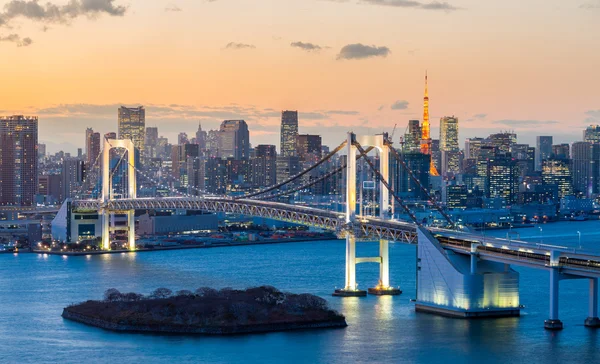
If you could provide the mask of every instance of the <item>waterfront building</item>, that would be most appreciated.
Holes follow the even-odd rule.
[[[547,185],[554,185],[558,186],[558,198],[573,194],[572,181],[572,174],[569,160],[555,159],[548,159],[543,162],[542,171],[542,175],[543,183]]]
[[[35,201],[35,196],[38,186],[38,118],[19,115],[4,117],[0,117],[0,205],[23,206],[32,206]]]
[[[543,161],[551,157],[552,153],[553,136],[537,136],[536,139],[537,146],[536,144],[535,165],[536,171],[542,171],[542,165]]]
[[[297,154],[297,147],[298,125],[298,111],[282,111],[281,128],[280,155],[282,157],[295,157]]]

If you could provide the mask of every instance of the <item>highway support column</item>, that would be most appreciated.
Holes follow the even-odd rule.
[[[589,311],[588,316],[583,324],[587,327],[595,328],[600,327],[600,320],[598,317],[598,278],[589,278]]]

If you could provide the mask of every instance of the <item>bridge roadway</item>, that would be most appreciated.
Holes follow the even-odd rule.
[[[126,211],[136,209],[184,209],[231,213],[272,219],[334,231],[341,235],[346,231],[352,230],[358,239],[386,240],[411,244],[417,244],[417,226],[411,223],[370,217],[366,218],[357,217],[357,224],[352,227],[346,225],[344,213],[296,205],[248,199],[234,199],[218,197],[186,198],[144,198],[111,200],[104,203],[98,200],[76,200],[72,202],[72,209],[96,211],[104,208],[114,211]],[[475,253],[479,259],[548,270],[559,267],[563,273],[583,277],[600,278],[600,254],[553,245],[528,243],[520,241],[491,237],[486,237],[466,232],[435,228],[428,229],[446,249],[458,254],[470,255]]]

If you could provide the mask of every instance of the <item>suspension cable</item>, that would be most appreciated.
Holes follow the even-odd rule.
[[[346,162],[344,164],[332,171],[322,176],[315,180],[291,190],[285,191],[277,194],[261,197],[261,199],[272,199],[283,196],[290,195],[294,193],[302,190],[312,186],[318,183],[339,173],[347,167]],[[367,149],[367,153],[374,149],[372,146]],[[356,158],[357,161],[363,157],[358,155]]]
[[[402,167],[406,170],[410,177],[419,187],[423,193],[425,193],[430,202],[432,202],[437,211],[438,210],[451,226],[455,227],[455,223],[450,216],[446,213],[442,207],[431,193],[426,189],[408,166],[404,160],[395,149],[391,145],[391,143],[388,143],[389,148],[397,161],[401,163]]]
[[[392,189],[379,170],[375,166],[371,160],[367,157],[367,153],[358,142],[354,142],[354,144],[358,150],[361,155],[365,157],[365,159],[373,172],[379,176],[380,180],[392,195],[397,202],[398,202],[414,223],[420,226],[422,225],[418,220],[412,211],[407,207],[402,199],[396,195],[395,191]],[[383,193],[383,191],[380,192]]]
[[[296,175],[282,182],[262,190],[257,192],[234,198],[235,200],[240,199],[245,199],[250,198],[267,193],[276,189],[278,189],[291,182],[303,176],[321,165],[332,157],[338,152],[346,145],[347,141],[343,141],[340,145],[319,161],[315,164]]]

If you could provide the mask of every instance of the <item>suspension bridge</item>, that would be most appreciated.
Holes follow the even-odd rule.
[[[455,223],[443,207],[419,180],[385,134],[360,136],[350,132],[341,144],[314,164],[283,182],[237,197],[212,195],[197,190],[198,195],[171,196],[144,198],[137,198],[137,174],[146,175],[136,167],[134,146],[130,140],[105,139],[101,155],[100,172],[102,192],[98,198],[76,199],[68,202],[71,211],[94,211],[101,221],[102,248],[109,251],[111,231],[126,230],[130,250],[135,250],[135,210],[170,209],[200,210],[215,213],[220,212],[273,219],[333,231],[346,242],[344,288],[334,291],[336,296],[363,296],[368,293],[358,288],[356,281],[356,264],[375,263],[379,265],[379,282],[367,292],[377,295],[397,295],[402,291],[391,286],[389,272],[389,241],[417,245],[417,289],[416,310],[461,317],[516,316],[520,314],[519,289],[519,274],[511,266],[524,266],[548,271],[550,284],[549,301],[549,318],[545,323],[546,329],[563,329],[558,314],[559,280],[589,279],[589,310],[585,325],[591,327],[600,327],[598,316],[598,279],[600,275],[600,255],[588,252],[553,245],[537,244],[476,235]],[[345,172],[345,211],[336,211],[282,202],[272,201],[302,191],[323,180]],[[390,160],[397,161],[445,222],[443,227],[425,226],[411,210],[410,206],[395,190],[390,174]],[[357,179],[357,163],[361,164],[377,184],[373,192],[376,208],[372,208],[369,213],[362,206],[363,198],[357,198]],[[119,163],[126,161],[126,193],[115,195],[110,164],[111,152],[114,148],[123,150]],[[321,168],[338,153],[345,153],[345,161],[308,183],[303,177],[317,168]],[[356,241],[379,241],[379,255],[372,257],[356,257]],[[126,227],[116,227],[110,223],[115,214],[125,215],[128,219]],[[401,211],[403,220],[395,218],[395,210]],[[152,180],[156,185],[162,182]]]

